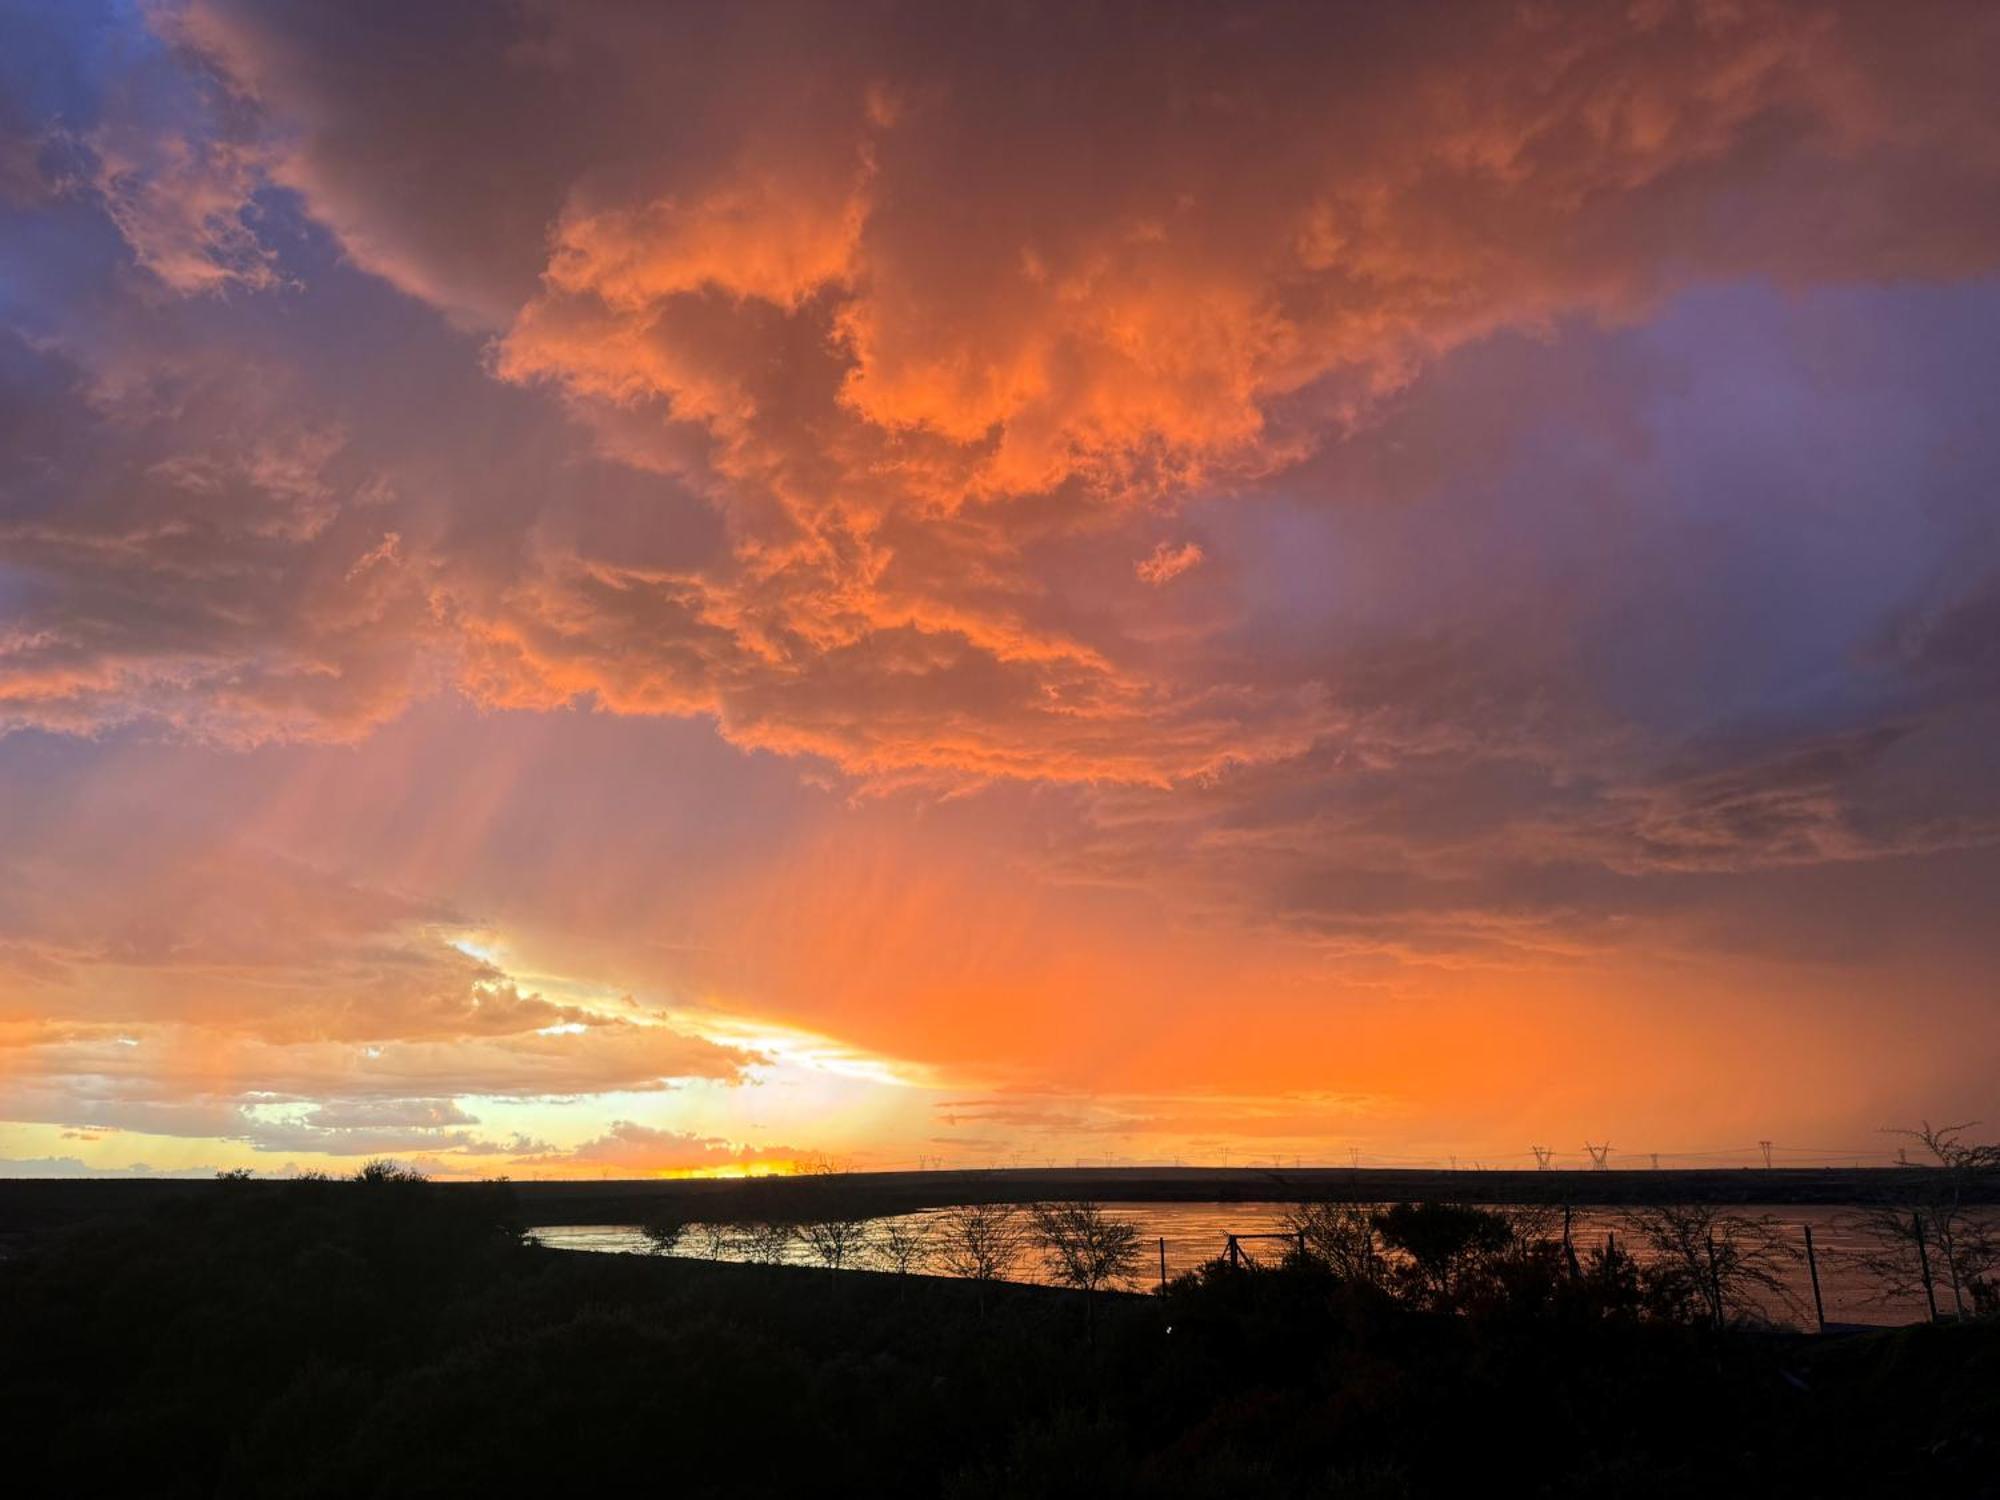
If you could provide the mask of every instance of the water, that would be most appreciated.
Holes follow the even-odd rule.
[[[1160,1241],[1165,1240],[1167,1273],[1175,1276],[1223,1253],[1228,1235],[1281,1234],[1294,1205],[1283,1203],[1140,1203],[1106,1203],[1107,1210],[1138,1225],[1146,1249],[1144,1268],[1133,1284],[1142,1288],[1158,1283]],[[1891,1326],[1924,1320],[1926,1309],[1921,1297],[1883,1302],[1840,1253],[1860,1247],[1857,1235],[1837,1222],[1849,1210],[1824,1206],[1745,1207],[1728,1212],[1770,1217],[1784,1227],[1802,1253],[1804,1226],[1813,1230],[1826,1318],[1831,1323]],[[547,1226],[529,1231],[532,1238],[549,1248],[614,1253],[647,1253],[645,1235],[634,1225]],[[1620,1248],[1645,1260],[1645,1246],[1628,1230],[1616,1209],[1577,1209],[1572,1232],[1580,1251],[1602,1242],[1606,1233],[1616,1233]],[[1775,1321],[1811,1323],[1812,1296],[1808,1271],[1802,1257],[1788,1278],[1792,1309],[1775,1303],[1765,1310]],[[744,1262],[754,1257],[728,1244],[714,1254],[692,1234],[673,1253],[679,1257]],[[1030,1283],[1048,1283],[1037,1254],[1025,1251],[1009,1279]],[[1288,1247],[1278,1240],[1251,1240],[1241,1245],[1246,1256],[1276,1260]],[[876,1226],[933,1220],[950,1210],[934,1209],[875,1221]],[[795,1240],[785,1248],[784,1264],[816,1265],[807,1246]]]

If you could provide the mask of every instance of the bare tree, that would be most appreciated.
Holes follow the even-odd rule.
[[[678,1248],[689,1227],[680,1216],[665,1211],[652,1215],[640,1228],[646,1242],[648,1253],[659,1256],[670,1255]]]
[[[1974,1144],[1963,1138],[1974,1122],[1935,1127],[1926,1122],[1920,1129],[1893,1132],[1919,1142],[1932,1159],[1899,1175],[1898,1200],[1857,1210],[1842,1217],[1841,1226],[1857,1233],[1863,1246],[1841,1254],[1872,1286],[1871,1301],[1925,1296],[1928,1269],[1932,1298],[1941,1281],[1955,1317],[1964,1318],[1969,1300],[1975,1313],[2000,1312],[2000,1288],[1994,1284],[2000,1269],[2000,1213],[1988,1204],[2000,1182],[2000,1145]]]
[[[809,1179],[805,1211],[797,1226],[797,1233],[815,1259],[833,1273],[855,1260],[866,1245],[870,1224],[855,1206],[846,1174],[830,1158],[820,1157],[807,1166],[801,1175]]]
[[[710,1260],[724,1259],[734,1247],[737,1237],[737,1227],[726,1222],[707,1221],[690,1224],[687,1232],[697,1255]]]
[[[1094,1338],[1094,1297],[1101,1287],[1128,1282],[1138,1269],[1140,1261],[1139,1229],[1133,1222],[1108,1214],[1100,1204],[1085,1201],[1034,1204],[1030,1210],[1031,1233],[1051,1276],[1059,1283],[1085,1293],[1087,1324]]]
[[[1541,1246],[1560,1243],[1562,1235],[1563,1211],[1559,1204],[1551,1202],[1531,1202],[1494,1207],[1494,1211],[1506,1219],[1513,1233],[1511,1249],[1518,1254],[1532,1254]]]
[[[935,1251],[934,1237],[928,1224],[922,1218],[904,1217],[883,1221],[873,1239],[872,1247],[877,1257],[899,1276],[906,1276],[927,1266]]]
[[[1691,1321],[1696,1316],[1719,1327],[1731,1321],[1768,1322],[1768,1310],[1774,1303],[1795,1318],[1803,1318],[1803,1307],[1789,1277],[1801,1254],[1773,1218],[1732,1213],[1715,1204],[1683,1204],[1627,1209],[1623,1222],[1651,1251],[1640,1270],[1640,1283],[1655,1314]]]
[[[867,1246],[869,1235],[869,1226],[866,1220],[823,1218],[804,1222],[795,1227],[797,1235],[815,1259],[830,1271],[838,1271],[859,1258]]]
[[[732,1247],[751,1263],[766,1265],[782,1264],[797,1232],[792,1224],[777,1221],[762,1220],[736,1226],[731,1237]]]
[[[1329,1201],[1297,1204],[1287,1213],[1286,1226],[1293,1235],[1301,1237],[1307,1253],[1325,1264],[1336,1276],[1349,1281],[1376,1285],[1382,1278],[1384,1265],[1377,1242],[1372,1205]]]
[[[1024,1229],[1018,1209],[1012,1204],[974,1204],[945,1209],[937,1218],[937,1260],[951,1273],[979,1284],[982,1309],[987,1284],[1002,1279],[1016,1264],[1024,1244]]]

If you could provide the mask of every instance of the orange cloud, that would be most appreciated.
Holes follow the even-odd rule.
[[[2000,167],[1976,67],[1991,18],[1891,36],[1873,9],[1780,5],[1484,9],[1444,35],[1410,14],[1358,18],[1281,4],[1131,29],[1052,11],[849,29],[806,7],[780,25],[729,17],[689,41],[669,21],[592,7],[528,7],[467,37],[417,26],[391,66],[348,67],[380,49],[338,17],[297,29],[236,0],[202,0],[158,13],[162,32],[212,63],[224,85],[191,93],[215,145],[100,155],[114,219],[180,289],[259,284],[249,201],[266,184],[295,190],[358,265],[494,333],[490,368],[505,381],[560,390],[614,458],[676,476],[721,514],[723,545],[669,570],[582,556],[558,533],[461,546],[479,504],[404,489],[367,455],[297,454],[292,471],[159,450],[200,423],[113,428],[175,499],[111,489],[94,513],[0,530],[0,549],[74,598],[108,578],[184,618],[123,631],[101,611],[0,636],[0,713],[72,731],[148,716],[236,740],[363,733],[445,678],[493,705],[594,701],[624,713],[709,713],[741,744],[823,755],[858,773],[1170,782],[1283,755],[1351,727],[1313,692],[1152,649],[1147,607],[1048,568],[1149,507],[1264,484],[1362,423],[1439,358],[1499,329],[1629,317],[1696,277],[1767,274],[1824,279],[1955,273],[1991,261],[2000,228],[1959,210]],[[187,616],[186,583],[206,572],[218,607]],[[479,126],[439,133],[438,100]],[[247,394],[218,372],[215,410]]]
[[[564,390],[617,456],[685,476],[725,514],[730,555],[671,575],[591,568],[544,552],[519,580],[445,583],[468,688],[510,706],[590,698],[623,712],[710,712],[741,743],[826,755],[855,770],[1162,781],[1262,758],[1339,728],[1272,691],[1247,689],[1234,703],[1138,649],[1113,616],[1088,638],[1060,617],[1030,559],[1043,541],[1113,524],[1121,506],[1279,472],[1369,414],[1430,361],[1494,330],[1576,313],[1625,318],[1689,275],[1817,265],[1849,277],[1991,254],[1986,227],[1928,208],[2000,161],[1959,95],[1935,90],[1936,57],[1887,48],[1867,15],[1779,6],[1483,11],[1448,35],[1384,16],[1335,41],[1331,15],[1271,6],[1230,24],[1197,19],[1107,48],[1084,21],[1044,17],[1032,49],[997,16],[882,40],[723,25],[695,66],[663,28],[567,8],[532,14],[507,66],[520,111],[581,88],[597,107],[536,151],[518,187],[366,201],[339,127],[351,111],[400,108],[372,86],[350,98],[254,11],[203,3],[186,30],[277,118],[302,122],[282,171],[370,265],[435,299],[477,240],[539,206],[550,229],[538,284],[498,316],[497,374]],[[508,135],[431,142],[423,169],[485,184]],[[1911,142],[1950,136],[1955,148],[1920,199],[1908,179]],[[679,159],[644,149],[648,131],[695,133],[708,149]],[[1796,213],[1835,172],[1842,183],[1838,221]],[[519,243],[497,246],[484,285],[518,284]],[[450,62],[453,89],[482,89],[483,54]],[[1743,222],[1728,238],[1698,228],[1723,205]],[[1157,584],[1186,567],[1161,555],[1140,576]],[[683,116],[670,127],[649,100],[673,93]]]
[[[736,1174],[754,1169],[788,1168],[806,1154],[789,1146],[755,1147],[682,1131],[658,1129],[619,1119],[601,1135],[566,1150],[518,1156],[513,1166],[532,1171],[553,1169],[564,1172],[610,1169],[624,1175]]]
[[[1135,572],[1140,579],[1155,586],[1162,586],[1199,565],[1205,556],[1202,547],[1191,541],[1174,548],[1164,541],[1159,543],[1151,554],[1135,564]]]

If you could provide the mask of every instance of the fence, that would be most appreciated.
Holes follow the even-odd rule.
[[[1282,1231],[1225,1231],[1222,1257],[1234,1269],[1255,1268],[1260,1264],[1255,1254],[1244,1249],[1245,1242],[1284,1242],[1303,1260],[1309,1253],[1307,1232],[1302,1229]],[[1820,1334],[1849,1331],[1866,1325],[1828,1323],[1818,1249],[1811,1223],[1794,1226],[1799,1230],[1815,1328]],[[1911,1240],[1917,1255],[1927,1321],[1941,1321],[1929,1251],[1930,1233],[1926,1230],[1921,1211],[1911,1210]],[[1714,1236],[1709,1235],[1706,1248],[1712,1298],[1720,1322],[1724,1298]],[[1575,1228],[1572,1208],[1563,1207],[1562,1250],[1570,1275],[1580,1274],[1574,1243]],[[1167,1237],[1158,1236],[1159,1286],[1163,1293],[1169,1282]],[[1605,1229],[1606,1255],[1617,1254],[1616,1230]],[[1941,1320],[1950,1321],[1954,1315],[1948,1314]]]

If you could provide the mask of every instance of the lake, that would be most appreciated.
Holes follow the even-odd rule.
[[[1206,1203],[1111,1202],[1103,1206],[1138,1226],[1147,1248],[1144,1269],[1133,1285],[1144,1290],[1158,1283],[1160,1241],[1164,1240],[1168,1275],[1177,1275],[1223,1253],[1228,1236],[1280,1233],[1294,1205],[1278,1202]],[[1891,1325],[1920,1321],[1927,1315],[1922,1299],[1875,1301],[1874,1288],[1859,1276],[1842,1253],[1859,1247],[1857,1236],[1838,1222],[1849,1210],[1837,1207],[1795,1205],[1767,1208],[1748,1206],[1730,1211],[1770,1217],[1787,1228],[1801,1250],[1805,1226],[1813,1230],[1826,1317],[1829,1323]],[[533,1239],[550,1248],[591,1252],[647,1253],[644,1233],[632,1225],[579,1225],[538,1228],[528,1231]],[[1580,1251],[1615,1232],[1621,1248],[1645,1259],[1645,1246],[1628,1233],[1618,1210],[1578,1208],[1572,1232]],[[684,1258],[748,1261],[752,1257],[730,1246],[714,1256],[691,1238],[673,1253]],[[1801,1257],[1790,1287],[1810,1326],[1812,1301],[1808,1271]],[[1029,1250],[1010,1279],[1031,1283],[1046,1282],[1037,1254]],[[1241,1247],[1254,1258],[1276,1258],[1285,1252],[1283,1242],[1250,1240]],[[950,1209],[932,1209],[875,1221],[875,1225],[932,1220]],[[786,1264],[815,1265],[807,1246],[795,1240],[785,1249]],[[1768,1310],[1783,1321],[1783,1309],[1775,1306]],[[1940,1284],[1940,1303],[1947,1306],[1946,1293]]]

